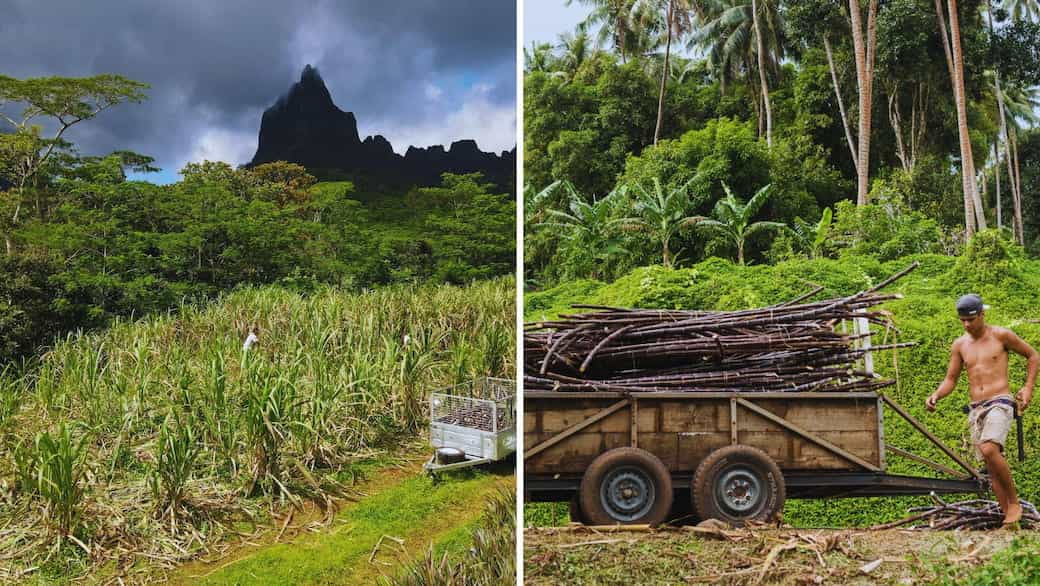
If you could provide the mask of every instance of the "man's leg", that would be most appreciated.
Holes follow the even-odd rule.
[[[993,442],[985,441],[980,444],[979,449],[983,456],[989,473],[992,485],[1000,506],[1005,515],[1004,524],[1017,523],[1022,517],[1022,510],[1008,464],[1003,456],[999,445]]]

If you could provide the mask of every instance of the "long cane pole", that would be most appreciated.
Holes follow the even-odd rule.
[[[1014,406],[1014,415],[1016,423],[1018,455],[1018,458],[1021,463],[1025,458],[1023,424],[1022,415],[1019,411],[1017,403]]]

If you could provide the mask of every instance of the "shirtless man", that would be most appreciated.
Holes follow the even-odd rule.
[[[1016,401],[1011,395],[1008,377],[1008,350],[1012,351],[1028,359],[1026,383],[1016,394],[1019,414],[1026,409],[1031,401],[1040,360],[1040,354],[1009,329],[985,324],[984,306],[979,295],[963,295],[956,303],[959,318],[966,332],[953,343],[948,369],[944,380],[926,401],[926,409],[933,411],[938,401],[948,395],[954,390],[962,368],[967,370],[971,403],[969,417],[969,424],[977,458],[984,461],[1000,506],[1005,515],[1003,523],[1007,525],[1018,522],[1022,515],[1022,510],[1008,464],[1003,455],[1004,444],[1013,416],[1013,407]]]

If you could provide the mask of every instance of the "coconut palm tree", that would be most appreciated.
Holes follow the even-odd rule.
[[[1040,2],[1037,0],[1007,0],[1004,6],[1015,20],[1025,20],[1035,22],[1040,18]]]
[[[1040,87],[1023,88],[1016,86],[1003,87],[1004,107],[1004,117],[1002,124],[1006,134],[1006,158],[1013,199],[1013,231],[1019,244],[1024,244],[1024,232],[1021,207],[1022,207],[1021,179],[1018,159],[1017,138],[1018,129],[1023,126],[1035,126],[1040,120],[1037,112],[1040,107]]]
[[[591,7],[591,12],[581,24],[587,28],[594,28],[597,32],[597,42],[601,47],[609,44],[620,55],[622,63],[626,63],[631,38],[633,34],[632,15],[631,10],[635,0],[566,0],[565,5],[570,6],[576,2],[582,5]]]
[[[671,267],[676,259],[670,247],[671,240],[682,230],[695,224],[700,219],[688,215],[694,206],[687,191],[692,180],[670,190],[664,190],[659,179],[654,178],[653,185],[648,188],[637,183],[633,188],[636,197],[633,209],[636,215],[618,220],[617,223],[623,230],[647,233],[653,241],[660,244],[662,251],[662,259],[665,266]]]
[[[562,53],[559,59],[562,69],[572,76],[593,54],[595,50],[590,36],[584,24],[579,24],[573,33],[564,33],[560,35],[558,47]]]
[[[962,169],[962,183],[964,195],[965,223],[965,237],[970,238],[977,229],[986,229],[986,223],[975,179],[975,171],[969,131],[967,123],[966,99],[963,74],[963,54],[961,46],[959,19],[956,0],[947,0],[948,22],[940,0],[935,0],[936,9],[942,42],[952,83],[957,113]]]
[[[744,266],[745,262],[744,250],[747,238],[753,234],[769,229],[787,229],[786,225],[780,222],[762,221],[752,223],[751,219],[760,209],[769,197],[771,184],[765,186],[757,191],[753,197],[745,204],[741,203],[734,195],[727,184],[722,183],[727,196],[718,201],[713,211],[713,219],[705,218],[693,218],[699,227],[705,228],[717,233],[736,247],[738,263]]]
[[[692,24],[692,9],[694,4],[693,0],[637,0],[633,7],[634,12],[641,15],[638,21],[645,23],[649,17],[660,22],[652,27],[663,30],[664,53],[659,92],[659,103],[653,144],[657,144],[659,140],[663,121],[663,112],[668,80],[670,75],[670,63],[672,43],[677,38],[689,32]],[[663,14],[663,20],[659,20]]]
[[[785,27],[778,2],[774,0],[703,0],[697,3],[697,14],[701,25],[690,37],[689,48],[707,51],[709,61],[716,70],[723,88],[730,82],[740,77],[745,77],[750,85],[757,85],[762,109],[760,120],[760,136],[764,133],[761,125],[764,120],[767,144],[771,144],[772,124],[771,105],[768,94],[768,74],[779,75],[781,60],[785,57],[784,48],[786,41]],[[749,78],[753,71],[758,73],[757,84]]]
[[[526,72],[552,72],[555,58],[553,54],[553,48],[551,44],[547,43],[538,43],[532,42],[530,51],[525,46],[524,51],[524,67]]]

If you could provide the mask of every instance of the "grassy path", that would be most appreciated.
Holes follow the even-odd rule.
[[[381,575],[395,575],[400,569],[401,564],[424,553],[431,543],[451,548],[484,511],[484,502],[498,487],[511,487],[515,479],[512,475],[477,472],[461,472],[435,484],[416,467],[405,471],[388,471],[389,476],[375,479],[361,488],[368,496],[341,509],[330,529],[314,534],[303,534],[287,542],[268,545],[242,552],[237,558],[208,563],[202,562],[187,565],[170,579],[175,584],[263,584],[278,583],[307,584],[374,584]],[[391,540],[389,536],[403,540],[403,547]],[[375,549],[374,563],[369,561]],[[382,537],[383,543],[375,550]]]

